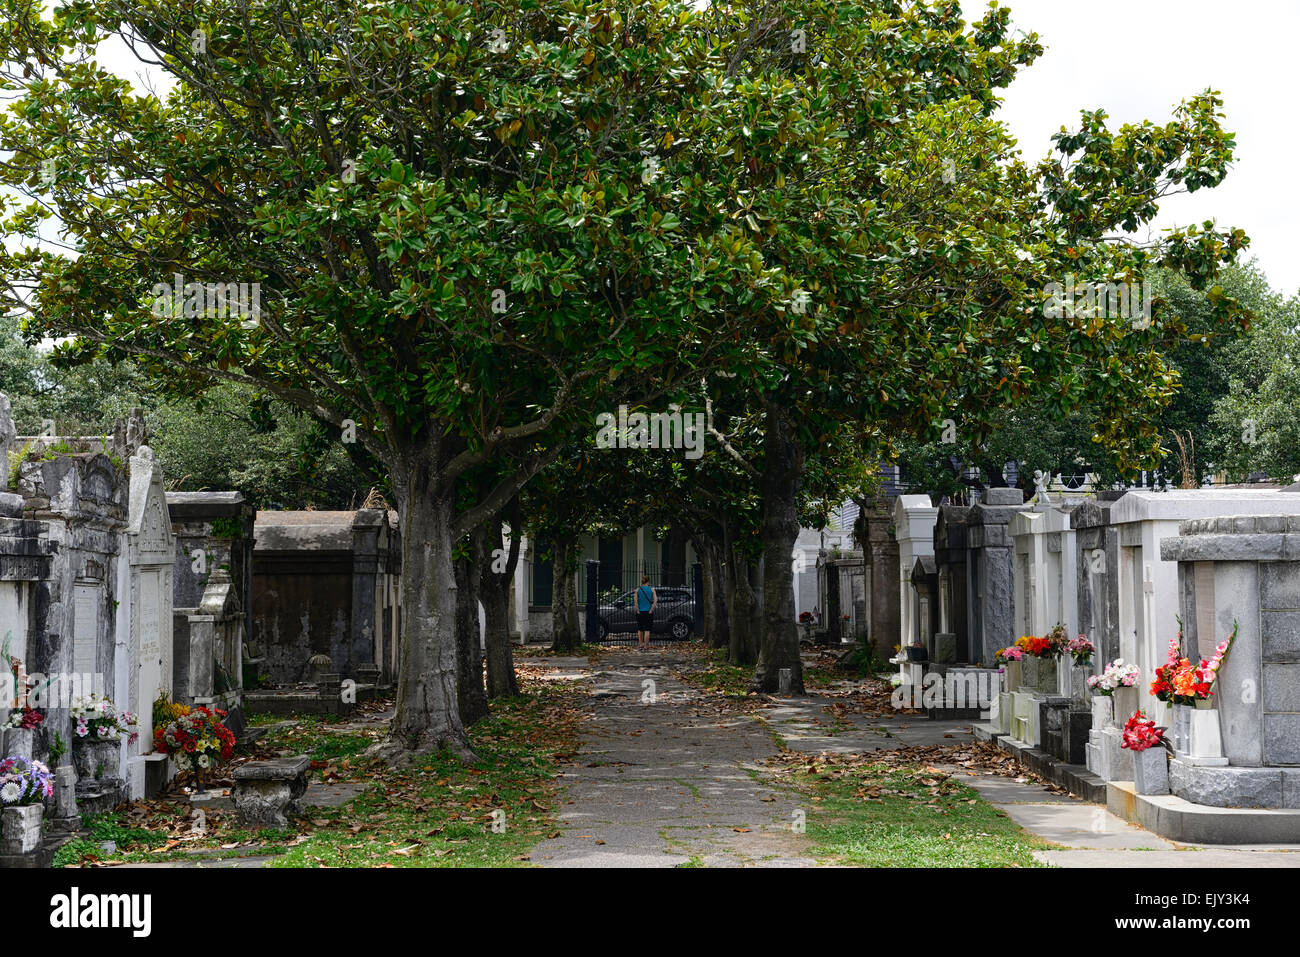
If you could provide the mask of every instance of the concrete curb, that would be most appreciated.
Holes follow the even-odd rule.
[[[1185,843],[1206,844],[1300,844],[1300,810],[1223,808],[1194,804],[1173,795],[1140,795],[1135,792],[1132,783],[1111,781],[1106,786],[1106,805],[1111,813],[1169,840]]]

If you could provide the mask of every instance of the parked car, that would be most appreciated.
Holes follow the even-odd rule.
[[[670,586],[654,586],[658,599],[651,630],[653,634],[669,634],[673,640],[683,641],[688,639],[694,631],[695,605],[693,594],[689,588]],[[625,593],[611,602],[603,602],[598,605],[599,627],[598,640],[603,641],[611,634],[636,633],[636,589]]]

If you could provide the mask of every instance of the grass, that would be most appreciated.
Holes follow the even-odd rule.
[[[368,791],[342,808],[312,808],[304,833],[272,867],[497,867],[526,865],[531,848],[555,832],[554,800],[558,760],[576,746],[576,717],[565,710],[574,689],[553,686],[539,688],[536,694],[494,704],[495,713],[473,728],[472,735],[479,762],[468,767],[449,754],[428,755],[406,770],[371,768],[360,774],[372,783]]]
[[[428,755],[401,771],[370,762],[360,754],[387,732],[386,724],[341,726],[324,715],[278,720],[259,743],[259,753],[286,751],[329,763],[312,774],[364,789],[341,807],[309,807],[286,829],[253,831],[240,825],[233,810],[210,809],[201,832],[194,829],[194,814],[186,801],[137,802],[85,822],[92,838],[73,840],[56,852],[55,867],[142,861],[188,863],[251,855],[275,857],[268,867],[321,867],[526,866],[531,848],[556,832],[554,807],[559,763],[577,750],[578,683],[537,682],[527,695],[492,702],[493,715],[474,726],[469,733],[479,760],[468,767],[448,754]],[[118,853],[104,854],[98,842],[115,840]]]
[[[936,787],[924,784],[937,778],[922,768],[890,768],[883,765],[850,765],[840,775],[797,774],[783,782],[810,800],[805,827],[813,856],[825,863],[867,867],[1039,867],[1031,852],[1051,846],[1047,842],[1023,831],[1001,811],[981,799],[977,792],[952,778],[944,778]]]
[[[701,648],[696,654],[702,666],[683,670],[678,677],[686,683],[698,689],[731,697],[747,697],[754,672],[753,666],[737,666],[727,662],[728,651],[724,648]]]
[[[608,646],[596,643],[584,643],[571,650],[554,651],[548,646],[526,647],[515,646],[512,653],[514,657],[523,659],[541,657],[588,657],[594,654],[596,655],[606,650]]]

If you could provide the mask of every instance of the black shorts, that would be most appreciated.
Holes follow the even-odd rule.
[[[637,627],[638,631],[650,631],[653,624],[653,612],[647,611],[637,611]]]

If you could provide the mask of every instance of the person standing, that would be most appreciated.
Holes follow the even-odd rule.
[[[650,586],[649,576],[642,576],[641,583],[637,590],[637,624],[638,650],[650,650],[649,640],[653,624],[654,611],[657,604],[657,591]]]

